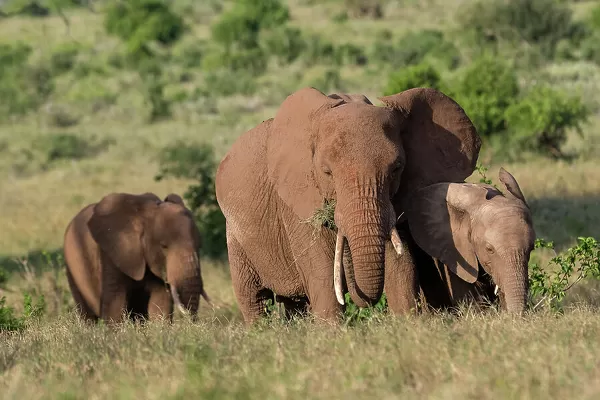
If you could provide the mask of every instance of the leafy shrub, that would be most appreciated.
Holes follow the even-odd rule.
[[[506,116],[509,128],[514,131],[515,139],[522,145],[532,150],[552,155],[557,158],[564,157],[561,148],[567,138],[567,130],[574,129],[581,134],[581,124],[585,122],[589,114],[589,110],[581,99],[543,85],[537,85],[522,100],[507,109]]]
[[[159,155],[159,173],[155,176],[155,180],[159,181],[168,177],[194,179],[197,183],[189,186],[183,196],[194,215],[202,237],[202,245],[201,254],[211,258],[219,258],[226,254],[225,218],[223,216],[216,200],[215,187],[215,176],[217,164],[214,158],[213,148],[208,144],[192,145],[183,141],[179,141],[162,149]]]
[[[529,285],[531,298],[535,304],[533,306],[534,311],[540,304],[555,310],[559,309],[567,291],[579,282],[588,277],[600,279],[600,243],[592,237],[577,237],[578,244],[568,249],[562,254],[558,255],[551,259],[547,269],[554,269],[554,273],[549,273],[536,263],[529,266]],[[536,239],[535,248],[554,248],[554,244],[543,239]],[[571,278],[576,274],[575,280]]]
[[[600,4],[592,9],[589,20],[590,26],[594,29],[598,31],[600,31]]]
[[[559,0],[485,0],[471,5],[462,13],[463,17],[462,25],[466,26],[478,43],[485,46],[505,41],[516,43],[524,42],[530,45],[536,45],[547,58],[553,58],[557,44],[562,39],[568,39],[577,44],[584,38],[586,33],[583,25],[573,21],[571,9],[566,2]]]
[[[41,105],[54,88],[49,70],[42,66],[30,66],[27,62],[31,51],[30,47],[21,43],[11,44],[0,44],[0,98],[11,100],[0,102],[0,115],[6,116],[11,115],[23,114]]]
[[[202,62],[203,69],[209,72],[213,72],[221,70],[227,70],[235,72],[239,71],[243,71],[255,76],[262,74],[266,70],[268,59],[268,55],[260,48],[236,49],[227,51],[223,49],[213,47],[206,54]]]
[[[343,90],[343,85],[341,77],[338,70],[333,68],[329,68],[324,71],[322,75],[313,80],[311,86],[316,88],[323,92],[328,92],[336,90]]]
[[[126,43],[129,53],[137,57],[150,54],[149,44],[154,41],[164,45],[171,45],[181,37],[185,30],[185,26],[182,18],[171,10],[168,2],[161,0],[129,0],[127,1],[113,1],[108,8],[105,17],[105,28],[108,33],[117,36]]]
[[[256,83],[253,79],[253,76],[246,72],[225,70],[225,69],[206,73],[204,80],[204,92],[208,95],[213,95],[229,96],[235,94],[242,94],[246,95],[253,94],[257,89]]]
[[[417,65],[408,67],[397,71],[390,74],[387,84],[383,92],[385,96],[395,94],[412,88],[423,87],[434,88],[440,90],[441,84],[440,76],[436,70],[428,64],[424,63]]]
[[[289,19],[289,9],[278,0],[238,0],[232,9],[222,14],[215,24],[212,27],[212,38],[224,46],[228,51],[234,44],[242,48],[254,48],[259,47],[259,34],[261,30],[277,28],[285,24]]]
[[[105,150],[113,141],[109,139],[97,140],[93,139],[84,139],[72,134],[62,133],[45,136],[40,139],[36,139],[32,147],[43,154],[43,161],[45,166],[61,160],[78,160],[94,156]]]
[[[345,65],[349,64],[356,65],[363,65],[367,64],[368,59],[363,48],[353,44],[349,43],[344,43],[335,48],[335,57],[337,65]]]
[[[345,5],[348,10],[350,15],[356,18],[369,17],[376,19],[379,19],[383,17],[383,4],[382,0],[345,0]]]
[[[330,42],[326,40],[320,35],[316,34],[311,34],[306,39],[306,49],[304,57],[305,61],[309,64],[320,63],[325,64],[330,63],[334,63],[336,59],[336,50],[334,45]]]
[[[50,67],[54,75],[58,75],[67,72],[73,68],[75,64],[75,60],[80,50],[80,47],[74,43],[69,43],[61,45],[54,49],[50,58]]]
[[[6,298],[4,297],[0,298],[0,332],[9,331],[21,331],[26,328],[27,324],[34,319],[41,317],[44,313],[46,308],[46,304],[43,296],[40,296],[34,304],[33,299],[29,294],[25,294],[23,302],[24,308],[23,316],[17,316],[13,308],[6,305]]]
[[[498,58],[485,56],[475,61],[464,70],[455,90],[454,96],[459,104],[461,105],[476,127],[480,135],[487,136],[503,131],[506,126],[505,112],[507,108],[517,100],[519,93],[519,87],[516,73],[508,64]]]
[[[297,59],[306,48],[306,43],[300,30],[296,28],[285,26],[284,26],[271,30],[261,34],[261,47],[264,48],[266,54],[269,54],[276,57],[282,66],[283,65],[290,63]]]
[[[585,60],[593,62],[596,64],[600,65],[600,29],[595,34],[587,38],[581,43],[580,49],[580,57]]]
[[[444,38],[444,34],[440,31],[431,29],[409,32],[398,40],[396,45],[390,44],[388,39],[379,39],[374,46],[373,57],[382,62],[389,63],[396,68],[413,65],[420,64],[428,57],[437,59],[443,62],[446,67],[452,69],[456,68],[460,62],[460,55],[456,46]]]

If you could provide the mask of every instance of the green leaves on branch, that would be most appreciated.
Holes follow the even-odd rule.
[[[535,263],[529,266],[529,278],[530,294],[534,303],[533,309],[544,306],[554,310],[560,309],[561,303],[569,289],[582,280],[589,277],[600,279],[600,243],[592,237],[579,237],[577,245],[568,249],[563,253],[552,258],[546,268],[542,269],[539,264]],[[553,243],[542,239],[537,239],[535,243],[535,249],[541,248],[554,249]]]
[[[23,315],[19,316],[16,315],[14,308],[7,306],[5,297],[0,298],[0,332],[7,331],[21,331],[26,328],[27,324],[32,320],[41,317],[44,313],[46,309],[46,305],[44,297],[40,296],[35,303],[29,294],[24,294],[24,301],[23,299],[24,310]]]
[[[589,110],[580,98],[546,86],[538,85],[533,88],[521,101],[509,107],[506,111],[506,118],[510,129],[518,143],[527,147],[532,150],[548,153],[557,158],[564,157],[561,148],[567,138],[567,130],[573,129],[582,136],[581,125],[588,120]]]
[[[217,203],[215,191],[215,176],[217,165],[214,156],[213,148],[207,144],[192,144],[179,141],[161,150],[159,157],[159,173],[155,176],[155,180],[159,181],[168,177],[190,179],[196,182],[188,187],[183,196],[194,216],[202,237],[202,244],[201,255],[212,258],[221,258],[226,252],[225,219]]]

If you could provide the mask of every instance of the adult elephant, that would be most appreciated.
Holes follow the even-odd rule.
[[[526,309],[528,297],[528,263],[536,237],[531,212],[519,185],[513,175],[501,167],[499,174],[502,191],[490,185],[463,183],[439,183],[422,188],[414,192],[409,202],[407,223],[416,244],[435,260],[423,260],[419,265],[420,283],[428,302],[434,307],[454,306],[460,301],[472,297],[479,301],[495,301],[498,293],[502,307],[511,313],[522,313]]]
[[[200,235],[191,213],[185,206],[181,197],[175,194],[168,195],[163,201],[153,193],[137,195],[125,193],[113,193],[82,209],[68,225],[64,238],[64,252],[70,289],[81,314],[86,320],[95,321],[100,318],[108,322],[120,321],[126,311],[132,318],[143,317],[165,317],[172,321],[173,305],[190,312],[195,316],[198,309],[200,295],[209,301],[203,286],[198,253],[200,246]]]
[[[386,257],[403,270],[390,277],[401,299],[413,299],[405,308],[415,304],[418,290],[416,271],[402,248],[395,226],[408,195],[414,190],[437,182],[464,180],[474,169],[481,143],[475,128],[461,107],[446,95],[434,89],[417,88],[381,98],[384,107],[373,106],[364,96],[327,95],[313,88],[304,88],[288,96],[275,115],[241,136],[220,163],[216,177],[217,200],[226,218],[228,254],[234,290],[246,323],[250,323],[263,314],[263,303],[271,291],[285,299],[306,298],[313,313],[322,318],[334,319],[343,307],[342,287],[344,278],[352,300],[361,307],[377,302],[383,292]],[[308,221],[327,203],[335,200],[334,227],[330,225],[314,228]]]

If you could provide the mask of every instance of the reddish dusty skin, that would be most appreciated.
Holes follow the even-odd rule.
[[[172,321],[174,299],[196,316],[200,296],[205,296],[198,255],[200,236],[191,213],[177,194],[171,194],[163,201],[152,193],[137,195],[122,193],[113,193],[106,196],[99,202],[87,206],[76,215],[66,229],[64,240],[64,251],[69,284],[76,303],[84,318],[94,321],[100,318],[110,322],[120,321],[125,312],[151,318],[165,317]],[[171,293],[166,285],[165,277],[170,285]]]
[[[283,102],[274,118],[265,121],[239,137],[220,164],[216,178],[217,199],[227,221],[227,240],[231,274],[235,293],[246,322],[251,323],[263,314],[263,303],[273,292],[285,299],[299,298],[308,301],[311,311],[319,317],[334,321],[342,309],[334,290],[334,251],[337,232],[326,228],[315,231],[306,221],[323,205],[324,199],[336,199],[335,221],[340,235],[344,235],[344,279],[353,301],[360,306],[376,303],[386,285],[386,292],[393,292],[395,312],[407,312],[414,307],[419,290],[416,271],[410,251],[399,255],[391,244],[390,235],[411,191],[438,182],[461,182],[473,172],[480,146],[480,138],[464,111],[450,98],[433,89],[413,89],[381,99],[385,106],[375,106],[363,95],[326,95],[313,88],[304,88],[292,94]]]

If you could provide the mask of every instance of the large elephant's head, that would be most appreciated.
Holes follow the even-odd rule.
[[[163,201],[152,193],[137,195],[122,193],[113,193],[106,196],[94,206],[93,215],[89,221],[88,226],[93,238],[112,263],[126,275],[137,281],[141,281],[148,272],[169,283],[174,302],[181,310],[189,310],[193,315],[197,313],[200,295],[209,301],[203,287],[198,253],[200,246],[200,235],[191,213],[185,206],[181,197],[175,194],[169,194]]]
[[[528,265],[530,254],[534,247],[535,235],[530,210],[518,184],[512,175],[501,168],[499,178],[503,186],[504,193],[489,185],[461,183],[439,183],[420,189],[414,193],[410,203],[408,220],[411,233],[417,244],[430,255],[440,260],[455,274],[467,282],[472,283],[477,280],[480,264],[500,289],[504,304],[509,312],[522,313],[526,307],[528,287]]]
[[[475,128],[460,106],[437,90],[418,88],[381,98],[384,107],[375,106],[364,96],[335,95],[327,96],[313,88],[304,88],[290,95],[282,104],[271,124],[267,147],[268,175],[281,200],[302,220],[308,219],[328,200],[336,200],[334,220],[338,229],[334,270],[335,287],[339,302],[343,304],[340,273],[343,246],[349,246],[352,262],[345,270],[346,283],[353,300],[359,307],[377,302],[383,292],[384,276],[385,242],[391,238],[397,250],[402,251],[395,225],[410,191],[436,182],[464,180],[474,169],[481,143]]]

